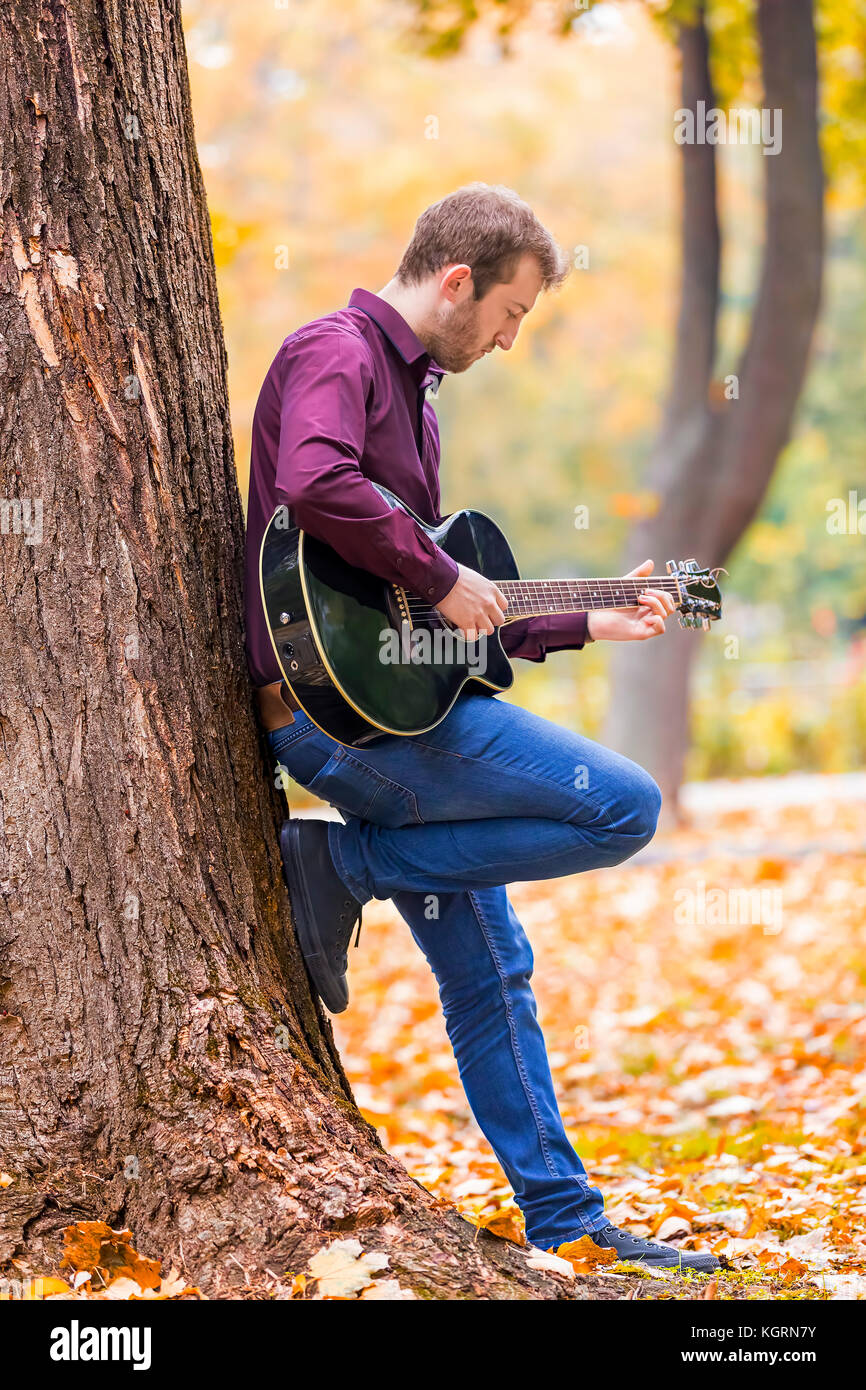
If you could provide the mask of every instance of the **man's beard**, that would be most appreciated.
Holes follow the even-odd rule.
[[[462,373],[473,363],[481,349],[478,326],[479,308],[477,301],[471,299],[452,309],[427,334],[426,346],[435,362],[445,370],[452,373]]]

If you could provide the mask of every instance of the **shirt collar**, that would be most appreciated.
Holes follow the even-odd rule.
[[[428,384],[435,386],[436,392],[444,372],[433,360],[425,347],[406,321],[394,307],[378,296],[362,288],[355,288],[350,298],[349,307],[359,309],[374,321],[408,366],[412,368],[419,385]]]

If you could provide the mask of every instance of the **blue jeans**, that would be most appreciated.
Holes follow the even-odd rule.
[[[546,1248],[605,1227],[602,1193],[590,1185],[583,1165],[564,1131],[530,982],[533,960],[530,944],[508,900],[505,883],[552,878],[619,863],[647,844],[654,832],[661,800],[657,785],[641,767],[591,741],[495,697],[463,693],[441,725],[416,737],[391,737],[367,749],[349,749],[328,738],[302,713],[291,726],[268,735],[271,752],[297,781],[341,810],[346,821],[329,823],[330,848],[339,875],[358,901],[392,898],[435,973],[448,1032],[471,1109],[504,1170],[524,1214],[529,1241]]]

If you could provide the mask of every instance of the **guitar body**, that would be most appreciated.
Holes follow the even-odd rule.
[[[261,595],[277,661],[296,700],[317,726],[336,741],[349,746],[368,745],[390,734],[413,735],[433,728],[443,719],[468,681],[476,692],[491,694],[511,687],[513,673],[497,632],[484,643],[483,666],[478,665],[480,643],[465,644],[463,660],[445,645],[438,652],[434,634],[442,635],[443,620],[426,601],[342,560],[333,549],[289,523],[285,508],[277,508],[263,539],[260,556]],[[422,522],[391,491],[375,485],[388,506],[401,508],[454,560],[496,581],[520,578],[511,549],[499,528],[486,515],[469,509],[456,512],[435,527]],[[383,652],[394,651],[407,616],[416,636],[429,627],[429,656],[422,661],[383,659]],[[395,635],[389,647],[382,644],[389,628]]]

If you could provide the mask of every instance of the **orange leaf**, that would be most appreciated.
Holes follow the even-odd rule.
[[[479,1229],[483,1229],[498,1237],[523,1245],[525,1241],[522,1218],[518,1209],[513,1206],[496,1209],[493,1213],[477,1217],[473,1222]]]
[[[76,1223],[64,1230],[64,1255],[62,1263],[80,1272],[98,1272],[106,1284],[117,1278],[124,1277],[131,1279],[143,1289],[159,1288],[160,1280],[160,1261],[141,1258],[130,1244],[132,1233],[127,1230],[114,1230],[102,1221]]]
[[[614,1249],[602,1248],[596,1245],[589,1236],[585,1236],[576,1241],[564,1243],[554,1253],[571,1263],[576,1272],[581,1273],[591,1272],[595,1267],[611,1265],[618,1262],[619,1257]]]
[[[759,861],[756,872],[759,879],[768,880],[777,879],[783,879],[788,869],[788,865],[783,861],[777,859],[765,858]]]
[[[622,1150],[622,1145],[621,1141],[613,1140],[607,1140],[596,1151],[596,1157],[598,1160],[620,1158]]]

